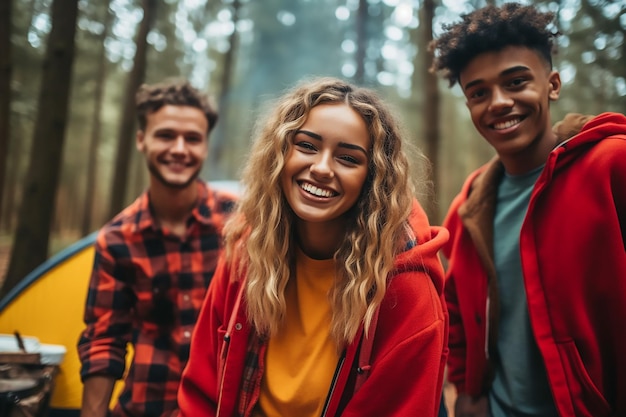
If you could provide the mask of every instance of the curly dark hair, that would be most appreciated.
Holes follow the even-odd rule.
[[[440,72],[449,82],[451,88],[459,79],[460,73],[475,56],[486,52],[499,51],[508,46],[524,46],[536,51],[543,57],[548,65],[552,68],[552,56],[555,46],[555,39],[561,34],[551,24],[555,16],[550,12],[543,13],[532,6],[524,6],[517,3],[507,3],[499,7],[491,5],[461,16],[463,21],[442,26],[446,32],[430,43],[429,50],[436,53],[430,72]]]
[[[144,84],[140,86],[135,96],[137,117],[140,129],[145,129],[146,125],[146,118],[148,114],[158,111],[163,105],[190,106],[200,109],[206,116],[208,123],[208,133],[214,128],[218,118],[218,114],[215,108],[210,101],[208,96],[202,93],[191,85],[187,80],[181,79],[169,79],[156,84]]]

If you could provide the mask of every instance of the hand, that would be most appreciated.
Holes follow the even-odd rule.
[[[455,417],[489,417],[488,396],[483,396],[474,398],[467,394],[462,393],[457,396],[455,404]]]

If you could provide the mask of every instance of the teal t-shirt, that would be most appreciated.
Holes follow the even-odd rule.
[[[492,417],[558,416],[548,383],[544,364],[531,330],[521,263],[519,242],[521,227],[525,217],[533,187],[543,168],[542,166],[526,174],[515,176],[505,174],[499,186],[494,225],[494,259],[496,269],[500,311],[496,352],[494,352],[495,377],[489,399]]]

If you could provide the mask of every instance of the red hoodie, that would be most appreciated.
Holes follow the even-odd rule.
[[[373,340],[362,345],[372,347],[369,355],[358,354],[360,335],[347,347],[344,360],[335,379],[324,415],[329,416],[379,417],[436,416],[438,412],[447,350],[447,315],[442,297],[443,283],[443,269],[437,254],[449,236],[445,229],[429,226],[425,213],[416,203],[412,214],[411,223],[418,245],[398,255],[386,295],[380,308]],[[253,381],[243,378],[249,337],[252,331],[248,323],[240,284],[242,280],[230,266],[221,261],[215,274],[193,335],[190,357],[182,378],[178,399],[182,417],[229,416],[239,415],[237,411],[241,395],[251,395],[250,405],[242,414],[248,417],[258,397],[260,377]],[[265,356],[261,354],[256,358],[259,369],[263,369]],[[250,394],[242,393],[242,384],[252,387]]]
[[[520,252],[531,326],[545,364],[554,401],[561,416],[626,416],[626,116],[606,112],[586,123],[580,133],[557,147],[550,153],[544,169],[534,187],[520,236]],[[493,261],[493,213],[498,181],[503,171],[501,163],[496,159],[471,175],[452,204],[444,224],[451,232],[451,239],[443,250],[449,261],[445,292],[450,318],[448,378],[460,392],[475,396],[484,395],[489,391],[488,350],[495,337],[493,331],[497,317],[497,294]]]

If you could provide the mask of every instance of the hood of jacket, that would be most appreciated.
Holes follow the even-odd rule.
[[[475,240],[479,254],[484,261],[492,257],[493,248],[490,242],[498,180],[504,173],[504,168],[497,155],[486,164],[471,174],[464,184],[460,194],[464,200],[462,204],[458,205],[459,213],[468,231]],[[561,147],[566,149],[559,157],[559,164],[570,158],[575,158],[579,151],[599,141],[616,134],[626,134],[626,116],[618,113],[607,112],[594,117],[577,114],[570,114],[564,121],[565,134],[556,124],[554,130],[557,135],[557,144],[555,149]],[[568,117],[574,119],[567,121]],[[482,238],[486,235],[487,239]]]
[[[569,149],[573,149],[578,147],[587,145],[617,134],[626,134],[626,116],[618,113],[607,112],[601,114],[596,117],[589,120],[583,125],[579,133],[560,143],[559,146],[565,146]]]
[[[416,240],[416,244],[406,251],[401,253],[396,257],[393,274],[411,271],[428,271],[433,283],[439,294],[443,293],[444,278],[442,274],[438,273],[441,269],[441,262],[438,254],[440,250],[447,242],[449,238],[449,233],[447,229],[439,226],[431,226],[426,213],[415,199],[409,219],[409,224]]]

